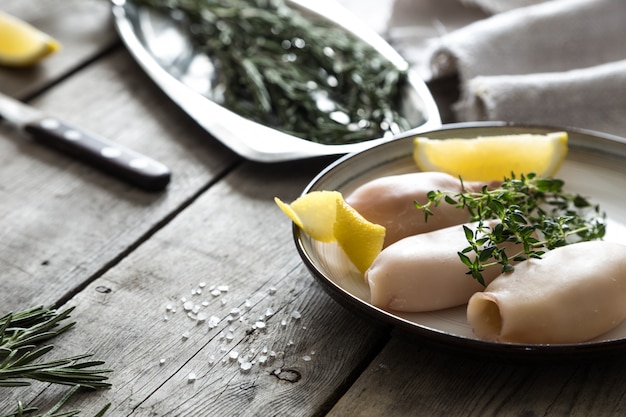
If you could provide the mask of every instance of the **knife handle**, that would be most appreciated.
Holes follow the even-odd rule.
[[[164,189],[170,181],[171,175],[170,170],[163,164],[141,154],[89,132],[70,125],[54,117],[47,117],[27,123],[23,128],[36,141],[61,151],[142,188],[153,191],[158,191]]]

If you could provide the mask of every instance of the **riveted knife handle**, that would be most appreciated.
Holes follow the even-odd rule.
[[[164,189],[170,181],[171,175],[170,171],[165,165],[146,156],[96,135],[68,124],[54,117],[46,117],[28,123],[22,127],[34,140],[75,157],[106,172],[116,176],[130,183],[151,191],[158,191]]]

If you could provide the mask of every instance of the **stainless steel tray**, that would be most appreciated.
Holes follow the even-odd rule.
[[[259,162],[276,162],[357,152],[394,139],[377,138],[353,144],[337,145],[324,145],[292,136],[242,117],[218,104],[209,98],[208,90],[211,86],[207,75],[212,69],[212,64],[206,56],[195,53],[177,27],[174,21],[148,8],[139,6],[129,0],[113,0],[112,10],[117,31],[128,49],[143,69],[164,92],[194,120],[214,137],[242,157]],[[406,69],[409,65],[399,54],[376,33],[357,19],[335,0],[287,0],[308,13],[322,17],[346,29],[370,44],[399,68]],[[415,127],[401,135],[436,129],[441,126],[440,116],[435,102],[429,90],[417,73],[409,69],[409,81],[403,93],[402,113],[415,121]]]

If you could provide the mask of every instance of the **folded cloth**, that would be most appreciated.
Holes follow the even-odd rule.
[[[626,136],[626,117],[619,118],[618,112],[626,112],[626,48],[623,37],[626,20],[626,0],[552,0],[538,4],[515,9],[480,20],[434,40],[426,52],[431,71],[430,77],[434,79],[457,73],[460,80],[460,100],[455,106],[456,118],[460,121],[483,120],[500,120],[531,123],[550,124],[593,129]]]
[[[468,82],[469,93],[464,106],[464,117],[468,120],[498,120],[524,122],[549,126],[568,126],[596,130],[626,137],[626,59],[597,66],[564,72],[520,75],[478,76]]]

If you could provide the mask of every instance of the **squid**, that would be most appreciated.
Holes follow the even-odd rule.
[[[360,186],[345,198],[346,202],[360,213],[364,218],[373,223],[386,227],[386,233],[383,248],[401,239],[414,235],[468,222],[470,217],[467,211],[448,204],[443,203],[436,207],[431,207],[434,214],[425,221],[424,213],[415,207],[414,201],[423,204],[428,201],[427,193],[435,190],[459,193],[463,191],[461,180],[451,175],[439,172],[416,172],[418,173],[401,174],[377,178]],[[477,182],[463,182],[466,191],[480,191],[484,184]]]
[[[383,309],[404,312],[420,312],[444,309],[466,304],[473,294],[485,288],[467,273],[468,269],[460,260],[457,253],[463,250],[468,245],[462,225],[456,225],[429,232],[423,233],[404,238],[383,249],[365,273],[365,279],[370,289],[372,305]],[[485,268],[483,275],[486,285],[499,275],[501,268]],[[477,223],[467,223],[470,229],[475,230]],[[487,221],[486,225],[490,226],[493,224]]]
[[[513,271],[504,273],[493,280],[484,290],[473,295],[468,302],[467,319],[475,334],[479,338],[491,341],[530,344],[567,344],[588,341],[614,328],[626,318],[626,245],[603,241],[590,241],[577,243],[551,250],[538,259],[530,259],[517,264]]]

